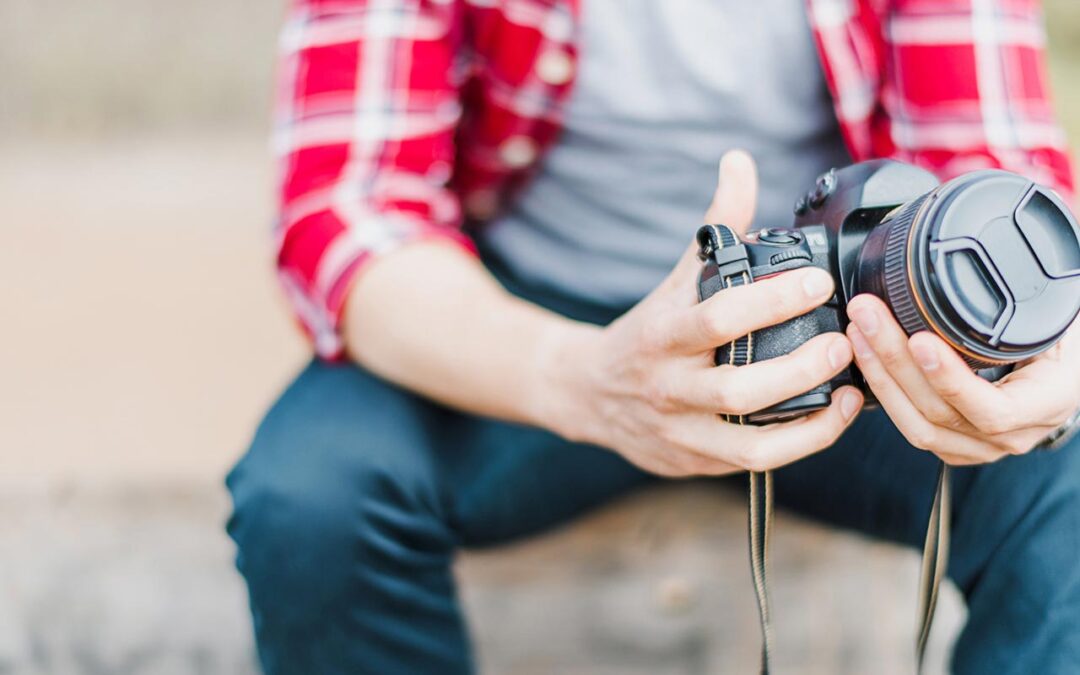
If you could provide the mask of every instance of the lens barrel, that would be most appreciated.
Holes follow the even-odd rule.
[[[892,211],[868,236],[859,256],[855,282],[857,292],[870,292],[885,300],[908,335],[925,329],[934,332],[960,352],[972,368],[981,369],[1014,362],[1034,356],[1052,346],[1080,313],[1080,225],[1054,192],[1006,171],[981,171],[963,175]]]

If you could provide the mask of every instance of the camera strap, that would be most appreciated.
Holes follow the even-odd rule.
[[[772,634],[767,573],[773,514],[773,487],[772,472],[749,472],[749,496],[748,523],[751,572],[758,608],[762,638],[761,675],[769,675]],[[713,225],[703,253],[713,259],[717,265],[721,288],[725,289],[749,284],[753,281],[746,249],[734,231],[726,225]],[[728,351],[728,366],[748,366],[753,360],[753,332],[732,342]],[[743,415],[721,415],[726,422],[742,425],[747,422]]]
[[[918,673],[922,670],[926,646],[934,616],[940,585],[947,568],[950,532],[950,493],[949,466],[941,463],[923,551],[919,593],[918,630],[915,648]],[[767,577],[774,506],[772,471],[749,472],[748,511],[749,546],[752,577],[759,614],[762,638],[761,675],[769,675],[772,634],[770,599]],[[706,241],[702,242],[700,255],[716,263],[721,288],[725,289],[749,284],[753,281],[746,248],[734,231],[726,225],[710,225]],[[744,366],[753,362],[753,332],[730,343],[727,365]],[[745,415],[720,415],[727,423],[746,424]]]
[[[922,671],[926,647],[935,612],[940,584],[946,573],[949,554],[951,507],[950,481],[949,466],[941,462],[923,550],[920,579],[918,620],[919,626],[916,641],[917,673]]]

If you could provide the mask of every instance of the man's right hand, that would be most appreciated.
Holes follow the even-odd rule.
[[[643,469],[664,476],[718,475],[743,470],[761,471],[776,468],[830,446],[853,420],[864,402],[859,390],[846,386],[833,393],[832,406],[797,420],[763,427],[742,426],[722,421],[720,413],[739,415],[751,413],[805,392],[832,378],[850,364],[853,349],[845,336],[837,332],[817,336],[787,356],[741,367],[713,366],[714,349],[748,333],[806,313],[831,298],[834,284],[829,274],[817,268],[796,270],[746,286],[727,289],[698,304],[696,246],[691,245],[668,278],[635,308],[606,328],[576,325],[552,334],[546,356],[546,383],[542,394],[547,426],[570,438],[612,448]],[[750,225],[756,202],[757,179],[753,162],[747,154],[734,151],[721,160],[719,185],[705,220],[745,231]]]

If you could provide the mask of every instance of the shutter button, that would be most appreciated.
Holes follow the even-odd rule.
[[[769,228],[761,231],[758,237],[758,241],[762,243],[780,246],[786,246],[796,244],[800,241],[799,236],[794,232],[790,230]]]
[[[540,80],[551,86],[562,86],[573,78],[575,68],[573,58],[563,49],[551,48],[544,52],[539,58],[536,64],[536,71]]]
[[[511,137],[502,144],[499,149],[499,155],[505,165],[512,169],[521,169],[530,165],[537,159],[538,151],[536,143],[527,136],[520,135]]]

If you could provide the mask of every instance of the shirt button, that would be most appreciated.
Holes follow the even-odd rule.
[[[482,221],[490,219],[495,213],[498,207],[498,195],[494,190],[488,189],[479,189],[470,193],[464,198],[463,205],[466,214],[471,220]]]
[[[536,160],[538,152],[536,141],[526,136],[520,135],[509,138],[499,146],[499,156],[506,165],[513,169],[521,169],[531,164]]]
[[[552,48],[542,53],[536,64],[536,71],[539,79],[549,85],[556,86],[565,84],[570,81],[573,76],[575,68],[573,58],[565,50]]]

